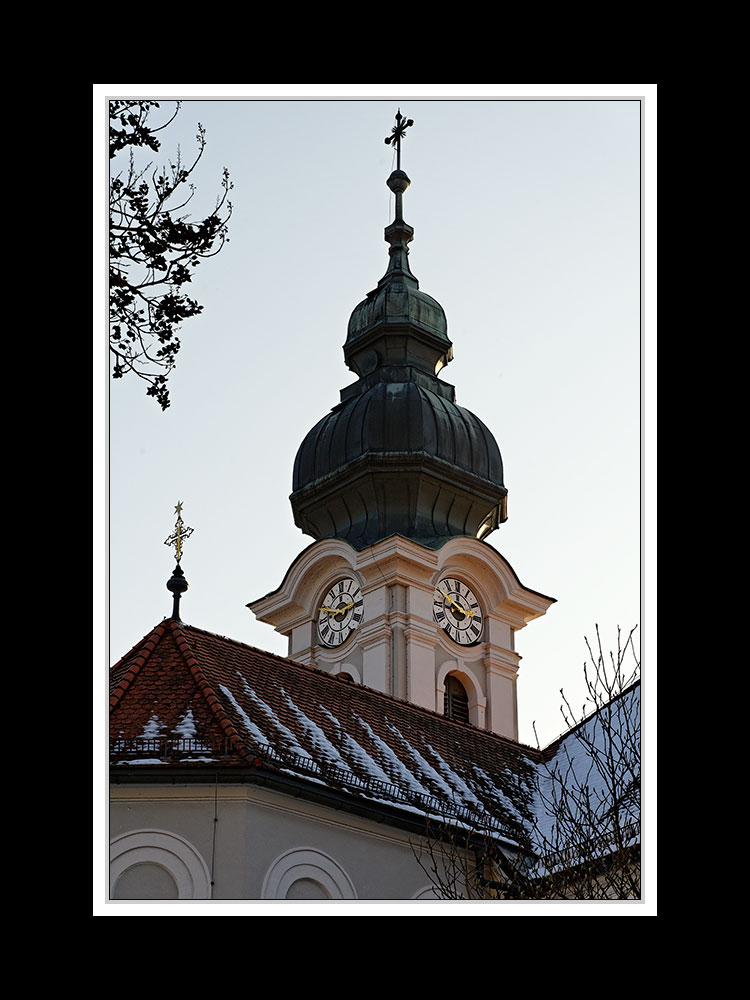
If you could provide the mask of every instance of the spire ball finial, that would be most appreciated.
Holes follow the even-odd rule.
[[[390,190],[397,194],[403,194],[410,185],[411,181],[404,171],[400,170],[395,170],[389,177],[386,182]]]
[[[184,572],[179,564],[176,564],[172,576],[166,585],[168,590],[173,594],[173,603],[172,618],[178,621],[180,620],[180,612],[179,608],[181,595],[188,589],[188,583],[184,576]]]

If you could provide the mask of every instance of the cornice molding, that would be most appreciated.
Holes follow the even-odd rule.
[[[355,634],[355,642],[361,648],[366,651],[390,641],[392,636],[392,629],[387,615],[382,615],[368,623],[363,623],[357,630]]]
[[[430,650],[434,650],[437,644],[436,639],[439,630],[435,624],[412,616],[405,616],[407,620],[404,625],[404,634],[409,645],[416,645]]]
[[[487,672],[491,674],[496,674],[513,679],[516,677],[520,666],[521,658],[519,654],[505,649],[494,644],[487,643],[485,653],[484,662]]]

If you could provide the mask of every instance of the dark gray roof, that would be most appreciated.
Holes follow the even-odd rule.
[[[411,381],[393,382],[377,382],[354,399],[329,413],[308,433],[299,449],[294,463],[293,490],[297,491],[366,455],[426,453],[498,486],[503,487],[503,466],[499,449],[491,432],[474,414],[447,398]]]

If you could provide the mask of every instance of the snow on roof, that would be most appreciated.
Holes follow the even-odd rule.
[[[569,862],[576,860],[576,850],[580,850],[579,861],[586,855],[607,853],[616,839],[622,844],[640,841],[640,682],[631,685],[553,743],[538,768],[538,783],[533,808],[536,850],[554,865],[558,856]]]
[[[556,774],[591,783],[595,795],[604,795],[604,785],[588,747],[597,747],[605,737],[601,721],[595,718],[558,740],[548,754],[359,685],[344,684],[326,673],[168,618],[112,668],[112,760],[115,765],[151,762],[188,765],[211,760],[228,767],[245,766],[256,758],[265,764],[373,801],[382,801],[412,811],[447,817],[480,828],[490,826],[510,840],[532,846],[539,832],[549,840],[554,834],[543,802],[553,794]]]

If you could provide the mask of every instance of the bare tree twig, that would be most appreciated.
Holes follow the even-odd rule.
[[[228,240],[228,223],[233,210],[228,198],[232,185],[225,167],[214,211],[202,221],[190,222],[188,215],[179,215],[192,199],[196,188],[189,180],[206,147],[205,130],[198,124],[196,156],[188,167],[183,164],[179,147],[176,160],[160,170],[147,165],[140,169],[135,168],[133,149],[142,146],[157,152],[161,142],[154,136],[173,121],[180,108],[180,101],[171,117],[161,125],[149,122],[149,115],[160,105],[154,101],[111,101],[110,106],[110,158],[129,149],[128,170],[117,173],[110,181],[110,348],[114,360],[112,377],[119,378],[132,372],[148,384],[147,394],[155,397],[163,410],[170,405],[167,383],[181,345],[176,333],[184,320],[200,314],[203,307],[182,290],[201,261],[217,255]],[[184,187],[185,197],[180,200],[175,194]],[[150,184],[144,179],[150,171]]]
[[[535,813],[529,817],[529,839],[512,845],[499,835],[488,814],[485,822],[479,814],[473,827],[460,826],[447,817],[441,822],[427,821],[425,836],[411,846],[438,897],[448,899],[564,899],[603,900],[640,898],[640,663],[635,644],[635,627],[624,638],[618,627],[616,652],[605,653],[597,625],[595,641],[585,640],[590,659],[583,665],[587,699],[579,715],[561,690],[561,711],[569,731],[541,753],[536,772]]]

